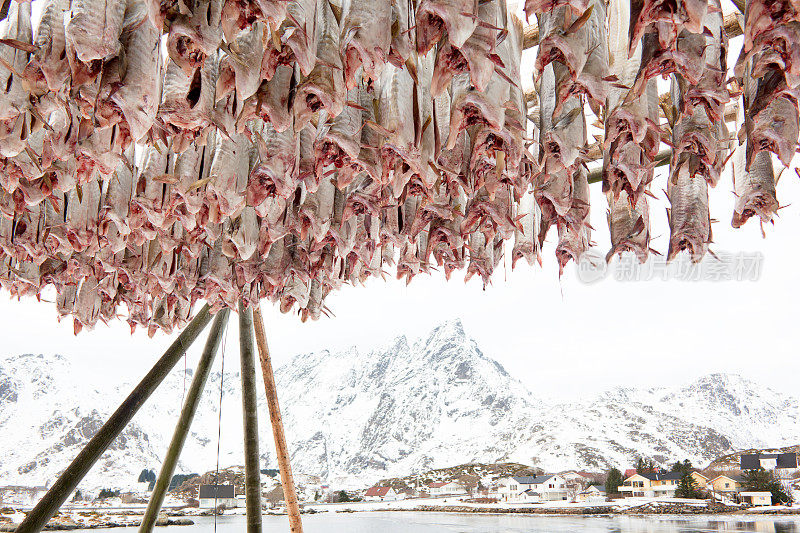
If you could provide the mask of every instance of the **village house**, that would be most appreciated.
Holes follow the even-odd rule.
[[[625,479],[622,486],[619,487],[619,491],[626,497],[644,497],[648,498],[667,497],[674,497],[681,475],[679,472],[659,472],[657,473],[637,473]]]
[[[607,501],[606,492],[595,485],[591,485],[577,494],[575,501],[582,503],[597,503],[603,502]]]
[[[743,491],[738,493],[740,503],[756,506],[768,506],[772,505],[772,496],[771,492],[753,491]]]
[[[498,491],[499,499],[510,502],[527,503],[536,503],[546,501],[568,500],[568,493],[566,482],[563,477],[553,474],[545,474],[537,476],[517,476],[498,479]]]
[[[568,493],[568,499],[572,501],[576,500],[579,493],[583,491],[590,484],[590,478],[583,473],[575,471],[567,471],[559,474],[565,481],[566,488]]]
[[[395,501],[403,498],[391,487],[381,486],[374,486],[367,489],[367,490],[364,496],[364,501]]]
[[[432,497],[464,495],[468,493],[465,487],[457,481],[451,481],[449,482],[433,482],[428,484],[428,494]]]
[[[47,491],[47,487],[41,486],[23,486],[9,485],[0,487],[0,504],[5,505],[13,504],[22,505],[34,505]]]
[[[735,496],[742,488],[743,484],[743,480],[742,476],[731,474],[726,474],[724,475],[720,475],[709,481],[707,487],[715,497],[724,497],[734,500]]]
[[[234,487],[233,485],[200,485],[198,492],[199,507],[202,509],[214,509],[223,506],[230,509],[237,506]]]
[[[773,471],[776,477],[780,479],[790,479],[794,474],[798,472],[798,463],[796,453],[792,452],[787,453],[769,454],[743,454],[740,458],[740,467],[742,471],[751,470],[755,470],[762,468],[769,471]]]
[[[690,474],[696,483],[698,488],[703,490],[707,490],[709,482],[710,481],[708,477],[697,471],[694,471]]]

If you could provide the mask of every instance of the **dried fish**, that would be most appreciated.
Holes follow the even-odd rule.
[[[317,10],[316,40],[317,44],[317,60],[313,69],[308,75],[305,80],[298,85],[294,103],[295,128],[302,129],[310,119],[312,114],[324,108],[332,118],[336,116],[344,109],[345,96],[342,61],[339,49],[339,28],[329,3],[323,2],[322,7]]]
[[[363,69],[362,75],[374,80],[378,79],[384,65],[388,60],[391,45],[392,5],[391,0],[344,0],[342,8],[342,27],[340,40],[341,54],[344,65],[344,78],[347,89],[352,89],[358,82],[356,76],[359,68]]]

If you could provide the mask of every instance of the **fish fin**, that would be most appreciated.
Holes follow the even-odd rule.
[[[417,71],[416,66],[410,57],[405,61],[405,65],[411,77],[415,84],[419,84],[418,83]]]
[[[344,103],[348,106],[361,111],[367,111],[367,109],[360,105],[354,102],[347,101]]]
[[[0,44],[3,44],[24,52],[31,53],[35,52],[37,49],[36,45],[15,39],[9,38],[0,39]]]
[[[565,32],[565,34],[568,34],[576,32],[579,29],[589,20],[593,11],[594,5],[590,5],[583,14],[574,21]]]

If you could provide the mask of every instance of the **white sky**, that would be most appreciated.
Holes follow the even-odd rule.
[[[296,315],[282,315],[266,301],[263,308],[271,350],[276,368],[297,353],[323,349],[339,350],[354,344],[367,349],[385,343],[400,333],[419,338],[443,320],[459,317],[485,353],[501,362],[510,372],[539,393],[560,397],[591,393],[616,385],[668,385],[682,383],[708,372],[738,372],[794,395],[800,363],[795,345],[795,326],[798,308],[798,236],[800,232],[800,206],[788,204],[764,240],[755,219],[737,231],[730,226],[734,198],[729,168],[711,195],[715,253],[763,253],[759,281],[701,282],[663,281],[617,282],[610,277],[593,284],[580,283],[571,264],[560,281],[553,252],[557,233],[552,229],[543,255],[544,267],[533,269],[521,262],[513,273],[509,262],[495,274],[492,285],[484,291],[478,279],[462,284],[463,274],[456,273],[448,284],[441,273],[417,276],[409,287],[395,280],[373,280],[365,287],[348,287],[328,297],[327,304],[337,316],[302,325]],[[132,335],[123,321],[73,336],[71,319],[58,324],[54,304],[31,300],[13,301],[1,295],[2,353],[61,353],[72,358],[98,379],[113,379],[113,374],[143,375],[172,339],[160,333],[152,340],[141,330]],[[652,247],[665,254],[669,232],[666,216],[665,179],[663,167],[651,189],[659,198],[650,200]],[[591,185],[593,237],[602,256],[609,248],[605,200],[598,184]],[[785,171],[778,186],[778,199],[786,205],[800,196],[798,178],[793,170]],[[238,366],[238,332],[236,316],[232,315],[226,350],[228,369]],[[523,77],[527,89],[534,56],[530,50],[524,56]],[[741,48],[741,38],[731,40],[730,66]],[[202,345],[202,340],[192,350],[191,366]]]

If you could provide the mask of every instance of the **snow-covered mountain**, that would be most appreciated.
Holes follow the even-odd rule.
[[[437,326],[428,336],[410,343],[404,336],[368,353],[354,349],[301,354],[275,372],[295,471],[340,482],[355,480],[362,485],[375,479],[468,462],[516,461],[552,470],[575,468],[595,470],[628,465],[637,457],[644,456],[666,463],[687,457],[698,465],[738,449],[785,446],[800,442],[800,401],[736,375],[712,373],[682,387],[645,389],[616,388],[583,401],[556,402],[540,399],[495,361],[483,354],[457,320]],[[43,484],[52,482],[130,390],[136,378],[87,385],[66,357],[55,355],[19,355],[0,359],[0,478],[7,484]],[[181,368],[173,372],[85,480],[84,488],[131,486],[142,468],[158,468],[179,412],[186,384],[192,376]],[[216,460],[220,389],[222,384],[221,466],[241,464],[241,423],[238,373],[211,374],[178,470],[184,472],[213,470]],[[262,391],[260,399],[262,464],[274,466],[271,435]]]

